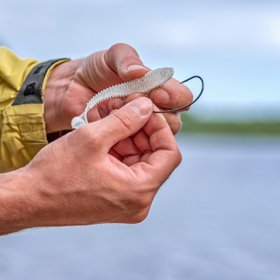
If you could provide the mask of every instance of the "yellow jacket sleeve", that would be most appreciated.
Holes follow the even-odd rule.
[[[44,112],[44,104],[27,104],[13,105],[14,100],[26,78],[32,69],[40,63],[31,58],[21,59],[11,51],[3,47],[0,47],[0,172],[7,172],[22,167],[32,160],[32,159],[42,148],[48,144],[43,116]],[[53,68],[60,63],[68,60],[60,60],[49,68],[45,76],[42,89],[42,97],[43,95],[46,82]]]

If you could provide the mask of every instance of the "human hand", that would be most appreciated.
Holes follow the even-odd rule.
[[[149,71],[150,69],[143,64],[136,51],[131,46],[124,44],[115,44],[108,50],[97,52],[84,59],[66,62],[56,67],[49,78],[46,86],[45,95],[45,116],[47,133],[64,130],[71,129],[71,120],[76,116],[80,115],[84,110],[88,101],[98,92],[110,86],[141,77]],[[149,94],[149,98],[162,110],[180,108],[192,101],[192,95],[186,86],[171,78],[163,87],[154,90]],[[121,98],[113,98],[100,104],[88,112],[88,120],[92,122],[97,120],[106,116],[114,109],[119,109],[127,102]],[[173,113],[163,114],[174,134],[178,132],[181,126],[181,121],[177,114]],[[128,98],[128,101],[140,96],[145,95],[137,93]]]
[[[142,221],[147,215],[154,197],[159,188],[171,174],[181,161],[181,155],[171,131],[164,117],[160,114],[152,114],[153,108],[151,101],[146,98],[139,98],[127,104],[122,108],[113,112],[108,116],[100,120],[82,127],[53,142],[40,151],[32,161],[24,169],[22,173],[32,179],[29,184],[23,183],[19,191],[24,193],[24,205],[17,215],[23,215],[25,219],[17,218],[22,223],[21,228],[51,226],[80,225],[103,223],[136,223]],[[115,152],[112,148],[118,145],[122,140],[131,137],[138,150],[127,150],[125,154],[121,155]],[[22,196],[19,192],[17,198]],[[17,205],[23,205],[18,201]]]

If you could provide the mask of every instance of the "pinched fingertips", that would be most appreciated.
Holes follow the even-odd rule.
[[[150,99],[157,105],[165,109],[175,109],[183,107],[191,103],[193,99],[193,96],[191,92],[185,85],[176,82],[171,82],[166,84],[162,87],[154,90],[149,94]],[[189,107],[185,109],[188,111]]]

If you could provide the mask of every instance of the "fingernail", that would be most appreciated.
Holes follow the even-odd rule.
[[[128,72],[134,70],[139,70],[139,69],[143,70],[143,69],[147,70],[148,69],[140,65],[132,65],[130,66],[125,70]]]
[[[150,99],[143,97],[136,99],[129,103],[129,107],[138,114],[142,116],[146,116],[147,115],[151,112],[152,108],[152,103]]]
[[[161,90],[158,91],[155,95],[154,99],[154,103],[159,104],[164,104],[168,102],[170,98],[167,92],[166,91],[161,89]]]

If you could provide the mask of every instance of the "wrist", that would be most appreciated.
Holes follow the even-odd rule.
[[[44,118],[46,126],[46,130],[47,134],[50,133],[69,129],[72,127],[69,127],[70,123],[67,117],[67,112],[62,110],[62,103],[68,88],[76,72],[82,61],[82,59],[78,60],[68,61],[58,65],[52,71],[50,75],[47,80],[44,95]]]
[[[37,202],[38,196],[35,192],[30,193],[33,188],[32,184],[36,184],[36,179],[28,171],[26,167],[10,172],[1,174],[0,179],[0,235],[8,234],[32,227],[33,227],[34,214]]]

